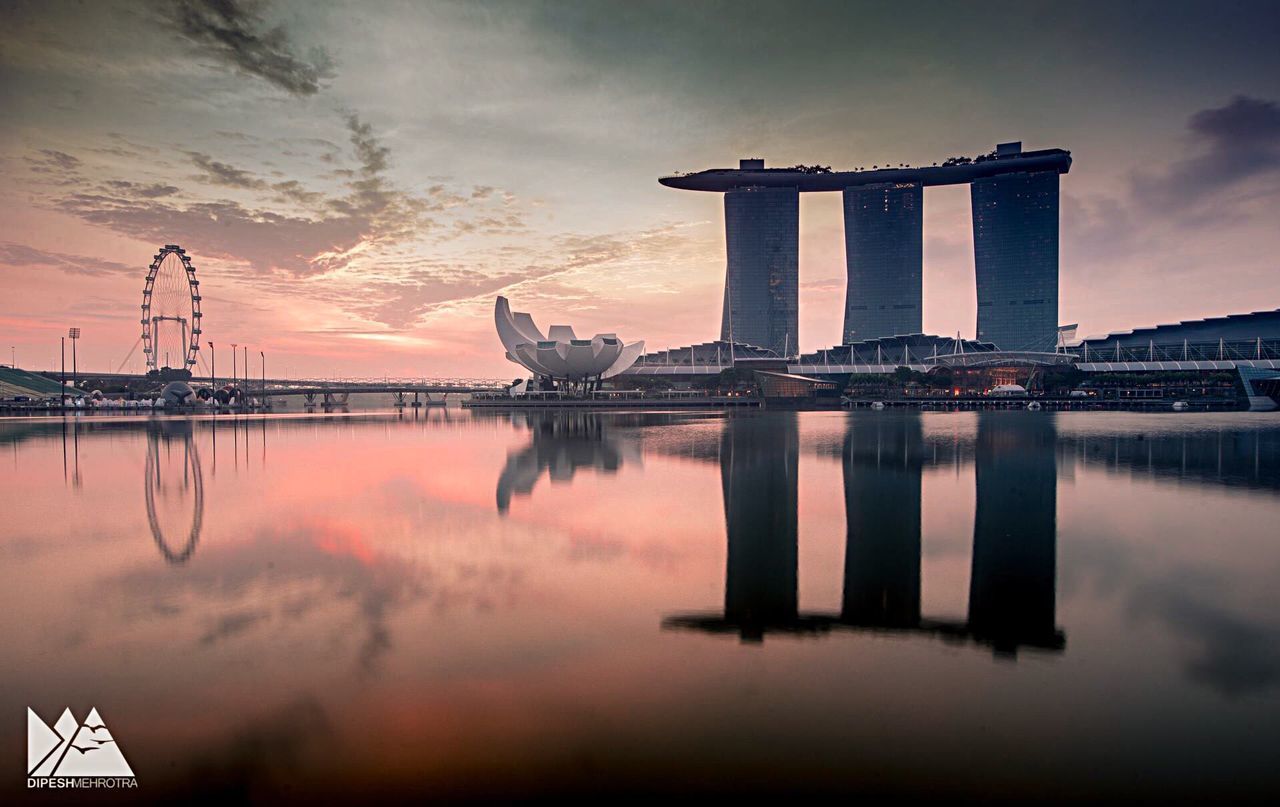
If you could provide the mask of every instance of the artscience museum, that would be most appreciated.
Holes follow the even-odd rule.
[[[533,373],[543,388],[588,388],[604,380],[620,374],[632,366],[644,351],[644,341],[625,344],[613,333],[597,334],[589,339],[579,339],[570,325],[552,325],[545,336],[528,313],[512,312],[507,298],[498,296],[495,303],[495,325],[508,359]]]

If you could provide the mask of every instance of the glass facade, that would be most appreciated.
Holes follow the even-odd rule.
[[[973,181],[971,191],[977,294],[977,340],[991,342],[1005,350],[1053,350],[1056,342],[1058,310],[1059,173],[1053,172],[1007,174]]]
[[[798,267],[799,191],[795,188],[772,188],[744,187],[725,192],[727,272],[721,338],[771,349],[784,356],[798,352]]]
[[[889,336],[920,333],[922,329],[922,229],[923,187],[918,184],[886,184],[845,188],[843,193],[847,274],[847,286],[843,333],[844,344]]]

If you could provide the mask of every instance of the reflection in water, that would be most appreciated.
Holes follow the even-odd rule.
[[[1148,475],[1158,480],[1189,481],[1261,489],[1280,489],[1280,429],[1201,428],[1193,431],[1142,433],[1086,433],[1069,436],[1062,440],[1062,451],[1086,465],[1098,465],[1114,472],[1125,471],[1135,476]]]
[[[784,413],[780,418],[736,417],[727,419],[721,440],[721,473],[728,540],[724,611],[724,620],[739,626],[744,638],[761,638],[766,628],[794,626],[797,619],[797,484],[798,442],[795,413]]]
[[[79,453],[79,422],[75,419],[70,419],[72,434],[72,449],[74,468],[71,478],[71,483],[74,488],[79,488],[82,483],[80,472]],[[67,442],[68,418],[63,417],[62,422],[62,461],[64,485],[68,482],[68,447]]]
[[[923,462],[921,422],[918,417],[896,418],[853,418],[848,424],[843,447],[847,532],[841,619],[848,624],[885,627],[913,627],[921,619],[921,471]]]
[[[590,468],[611,474],[617,472],[628,453],[623,444],[608,433],[605,420],[596,415],[580,413],[565,412],[561,413],[531,413],[519,418],[531,432],[530,444],[517,453],[510,454],[497,483],[496,497],[498,512],[504,514],[509,510],[512,496],[528,496],[545,470],[553,483],[570,483],[578,469]],[[633,450],[627,458],[638,463],[639,453]]]
[[[153,538],[168,563],[179,564],[186,562],[195,551],[200,535],[204,514],[204,488],[202,466],[197,445],[193,439],[193,424],[189,421],[161,421],[151,424],[147,434],[147,452],[145,470],[145,499],[148,520]],[[175,550],[168,541],[176,536],[166,536],[157,509],[158,497],[168,510],[190,501],[192,510],[189,525],[178,532],[186,532],[185,539]],[[175,444],[179,445],[179,451],[175,451]]]
[[[1274,752],[1280,729],[1280,619],[1275,585],[1279,427],[1247,417],[1027,413],[775,413],[493,417],[439,410],[359,416],[240,418],[96,418],[0,421],[5,518],[0,519],[0,635],[7,662],[0,712],[92,701],[120,733],[147,792],[187,800],[194,793],[248,799],[388,795],[546,794],[550,788],[867,791],[905,799],[956,788],[962,798],[1033,798],[1052,780],[1063,796],[1125,796],[1154,782],[1186,798],[1275,792]],[[993,665],[941,643],[966,643],[1000,655],[1066,647],[1057,620],[1071,631],[1071,657],[1056,663]],[[724,633],[768,648],[659,631],[652,617],[691,602],[715,612],[667,619],[666,626]],[[20,759],[24,738],[0,733],[0,756]],[[836,634],[818,642],[776,641],[779,634]],[[543,475],[577,484],[537,487]],[[270,430],[272,464],[260,462]],[[143,519],[159,524],[153,546]],[[617,550],[583,555],[583,544]]]
[[[1063,637],[1055,627],[1056,489],[1055,438],[1054,419],[1040,416],[1001,417],[1001,413],[979,413],[975,468],[977,494],[969,603],[968,626],[975,638],[992,644],[998,653],[1013,653],[1020,644],[1052,649],[1062,647]]]
[[[939,453],[925,450],[919,413],[886,415],[855,414],[848,418],[843,447],[847,531],[842,606],[839,615],[798,612],[797,546],[796,429],[793,414],[771,419],[738,415],[726,421],[721,457],[728,549],[723,615],[678,615],[663,620],[665,627],[736,633],[745,641],[760,641],[766,632],[825,633],[838,629],[909,632],[989,645],[997,655],[1012,655],[1022,646],[1061,651],[1065,637],[1055,626],[1056,482],[1054,420],[1037,414],[1010,418],[1000,413],[979,413],[975,453],[977,497],[968,620],[962,621],[923,617],[921,613],[921,469]]]

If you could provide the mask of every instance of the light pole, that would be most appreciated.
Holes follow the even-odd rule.
[[[264,399],[265,399],[265,353],[260,350],[261,366],[261,392]]]
[[[243,365],[245,372],[245,384],[246,392],[248,389],[248,381],[251,377],[251,372],[248,367],[247,344],[244,347],[244,357]],[[249,402],[246,394],[244,403],[247,408]]]
[[[233,389],[235,388],[237,376],[237,368],[236,363],[237,359],[236,354],[236,349],[238,346],[236,343],[232,343],[233,373],[231,384]]]
[[[66,378],[65,355],[65,341],[66,337],[60,337],[61,353],[61,405],[64,410],[66,406]]]
[[[211,385],[216,398],[217,385],[216,370],[216,352],[214,343],[210,341],[207,343],[210,349],[211,363]]]
[[[78,373],[76,355],[77,355],[76,346],[78,340],[81,334],[81,329],[78,327],[70,327],[68,334],[73,343],[73,375],[72,386],[76,386]]]
[[[16,347],[11,344],[11,368],[16,369]]]

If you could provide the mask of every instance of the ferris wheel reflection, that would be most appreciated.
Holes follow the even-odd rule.
[[[148,430],[144,488],[148,521],[154,541],[167,563],[183,564],[193,555],[198,544],[202,527],[204,506],[204,488],[201,460],[190,422],[167,422],[156,424]]]

